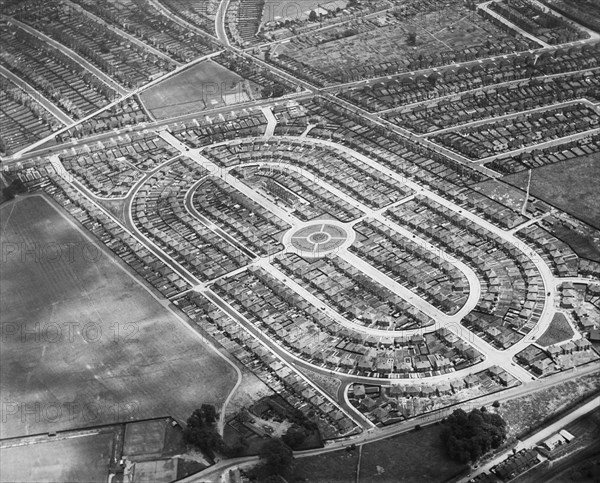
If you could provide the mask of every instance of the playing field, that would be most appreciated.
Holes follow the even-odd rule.
[[[212,61],[208,60],[200,63],[144,91],[140,96],[145,107],[158,119],[162,119],[225,106],[250,100],[243,87],[244,79],[233,72]]]
[[[600,192],[597,188],[600,184],[600,154],[596,153],[591,155],[580,157],[538,168],[532,171],[531,195],[557,207],[597,228],[600,228]],[[503,180],[521,188],[526,188],[528,178],[526,172],[506,176]]]
[[[296,475],[301,481],[339,483],[344,482],[375,483],[411,483],[452,481],[453,477],[462,472],[466,466],[455,463],[446,456],[440,437],[442,426],[426,426],[418,432],[409,432],[377,442],[363,445],[360,461],[360,476],[356,477],[358,458],[358,449],[346,449],[318,456],[303,458],[296,461],[297,468]]]
[[[360,483],[383,483],[404,482],[402,483],[439,482],[448,481],[463,471],[466,467],[452,461],[446,456],[440,436],[442,426],[428,426],[417,432],[405,433],[395,437],[364,446],[361,460],[360,475]]]
[[[0,353],[0,392],[2,396],[2,421],[0,438],[84,427],[127,420],[171,415],[183,421],[204,402],[221,406],[237,379],[233,368],[215,352],[127,272],[46,199],[40,196],[32,196],[4,204],[0,209],[0,240],[2,248],[2,266],[0,272],[0,315],[2,330]]]
[[[110,460],[113,450],[113,431],[108,431],[103,433],[35,444],[4,448],[0,452],[1,463],[0,468],[0,482],[25,482],[29,483],[70,482],[105,483],[108,478],[108,471]]]

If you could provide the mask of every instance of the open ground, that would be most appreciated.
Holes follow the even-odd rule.
[[[35,483],[84,481],[88,483],[103,483],[107,481],[109,464],[113,452],[114,434],[111,430],[99,434],[95,434],[55,441],[4,448],[0,451],[0,456],[3,462],[11,461],[11,464],[3,464],[0,468],[0,481],[7,482],[20,482]]]
[[[231,71],[212,61],[208,60],[197,64],[170,78],[144,91],[140,97],[146,108],[151,112],[154,117],[161,119],[187,114],[247,100],[243,87],[244,79]]]
[[[538,344],[545,347],[568,340],[573,337],[574,333],[566,317],[563,313],[558,312],[555,313],[551,323],[548,328],[537,341]]]
[[[44,197],[32,196],[4,204],[0,210],[2,253],[2,269],[0,273],[0,311],[2,315],[2,344],[0,354],[0,372],[3,419],[1,438],[99,425],[118,421],[171,415],[183,421],[202,403],[213,403],[219,408],[235,384],[236,378],[233,368],[168,310],[145,288]]]
[[[356,481],[367,483],[418,482],[429,481],[433,482],[448,481],[463,471],[466,467],[452,461],[446,456],[440,436],[442,426],[432,425],[417,431],[408,432],[386,440],[363,445],[360,461],[360,476],[356,478],[357,463],[359,458],[358,449],[349,449],[314,457],[304,458],[297,461],[297,476],[309,481],[345,482]]]
[[[573,372],[573,379],[562,384],[502,403],[498,411],[501,416],[507,421],[508,433],[509,437],[518,436],[534,430],[554,414],[558,414],[586,396],[600,390],[600,381],[596,374],[576,377],[577,373]]]
[[[600,228],[600,198],[598,188],[600,184],[600,155],[597,153],[580,157],[538,168],[532,171],[531,189],[530,194],[590,224],[596,228]],[[517,173],[503,178],[509,183],[524,189],[527,184],[527,175],[523,173]]]

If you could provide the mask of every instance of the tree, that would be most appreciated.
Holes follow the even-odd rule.
[[[210,405],[203,405],[200,409],[196,409],[188,419],[186,428],[184,430],[184,440],[188,443],[198,448],[211,458],[214,458],[214,451],[224,452],[227,449],[223,441],[214,424],[216,413],[211,412]],[[214,410],[214,405],[211,409]]]
[[[292,449],[288,446],[279,438],[273,438],[268,441],[261,447],[260,454],[260,459],[262,462],[262,467],[261,469],[265,476],[274,475],[279,475],[284,476],[289,473],[293,466],[294,459]]]
[[[495,408],[499,408],[500,406],[500,402],[496,400],[496,401],[493,402],[492,406]]]
[[[6,200],[10,200],[14,198],[16,194],[25,193],[27,190],[25,186],[21,180],[17,178],[17,179],[13,180],[11,184],[2,190],[2,195]]]
[[[317,13],[313,10],[311,10],[309,14],[309,21],[312,22],[316,22],[318,19],[318,17]]]
[[[288,430],[282,437],[282,441],[291,448],[295,450],[299,448],[305,440],[308,435],[307,431],[303,428],[294,424]]]
[[[211,424],[215,422],[216,422],[216,417],[217,415],[216,410],[214,405],[208,404],[203,404],[201,407],[201,411],[205,422]]]
[[[416,45],[416,43],[417,35],[416,30],[412,29],[408,32],[407,39],[407,44],[412,46]]]
[[[457,409],[450,415],[445,423],[446,427],[441,436],[449,456],[460,463],[474,462],[493,448],[498,448],[506,437],[506,423],[499,415],[478,409],[473,409],[468,415],[463,409]]]

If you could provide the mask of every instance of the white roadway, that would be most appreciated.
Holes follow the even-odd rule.
[[[528,256],[536,266],[540,273],[546,290],[550,294],[549,299],[545,305],[539,321],[537,325],[531,333],[542,333],[548,326],[552,318],[553,312],[553,301],[556,295],[556,287],[566,281],[585,283],[590,283],[590,280],[575,278],[563,279],[555,278],[540,256],[528,247],[511,233],[501,229],[471,213],[464,211],[462,208],[413,182],[382,166],[368,158],[356,152],[349,148],[327,141],[311,139],[311,142],[336,148],[342,150],[382,172],[386,173],[392,177],[407,184],[418,192],[462,215],[473,222],[482,226],[491,231],[503,239],[508,241],[516,246]],[[275,204],[261,196],[254,196],[257,194],[241,182],[237,182],[234,187],[255,201],[256,201],[289,223],[294,226],[295,222],[294,218]],[[486,362],[490,361],[497,358],[500,365],[505,367],[510,361],[512,356],[532,340],[526,337],[507,351],[497,351],[488,344],[483,342],[485,348],[481,352],[487,356]],[[220,40],[228,46],[230,45],[225,33],[224,24],[227,6],[230,0],[224,0],[220,3],[216,20],[217,34]],[[364,442],[389,437],[389,435],[400,433],[411,428],[403,424],[402,428],[388,428],[376,434],[369,432],[360,437]],[[175,147],[184,149],[185,154],[195,159],[206,167],[208,160],[197,153],[188,150],[186,146],[172,138],[171,141],[175,141],[180,145]],[[531,380],[531,375],[522,369],[520,374],[514,374],[520,369],[512,365],[509,371],[524,381]],[[176,72],[170,72],[161,78],[119,99],[119,101],[144,89],[174,74]],[[343,447],[345,443],[337,443],[324,450],[320,449],[315,451],[314,454],[319,454],[324,451],[337,449]],[[177,262],[168,257],[169,266],[173,265],[178,266]],[[529,382],[524,389],[528,393],[531,384],[536,384]],[[23,153],[40,144],[35,144],[22,151]],[[102,208],[97,206],[109,216],[114,219],[111,215]],[[81,192],[88,190],[82,190],[82,186],[76,186]],[[88,193],[83,194],[93,202]],[[147,246],[149,240],[142,236]],[[233,177],[229,176],[226,181],[229,182]],[[385,331],[386,335],[390,335],[390,331]],[[190,64],[180,67],[185,69]],[[417,418],[413,423],[422,419]],[[155,245],[153,248],[160,250]],[[196,59],[195,63],[202,59]],[[142,235],[138,231],[137,236]],[[306,380],[312,385],[312,381]],[[320,300],[319,305],[323,305]],[[565,377],[562,373],[560,377]],[[412,294],[413,298],[417,295]],[[145,49],[149,47],[144,45]],[[42,140],[43,143],[48,140]],[[179,267],[178,273],[182,267]],[[586,370],[592,370],[591,367]],[[132,234],[128,229],[123,227]],[[167,255],[163,254],[162,258]],[[179,67],[176,71],[180,71]],[[479,365],[478,368],[483,366]],[[538,383],[543,381],[539,380]],[[512,394],[511,390],[508,391]]]
[[[524,251],[534,263],[540,272],[546,289],[551,294],[550,299],[552,300],[556,293],[556,287],[566,281],[584,283],[590,283],[591,281],[587,279],[572,278],[566,279],[555,279],[550,271],[541,258],[527,247],[510,233],[500,229],[471,213],[465,212],[458,206],[452,203],[412,182],[401,177],[399,180],[404,182],[409,186],[412,184],[413,189],[461,214],[472,221],[486,228],[514,244]],[[219,54],[219,51],[201,58],[196,59],[187,65],[181,66],[158,79],[129,93],[102,109],[73,124],[74,125],[91,117],[125,99],[173,75],[183,69],[195,63]],[[273,203],[260,196],[253,196],[255,193],[240,182],[235,187],[280,217],[294,225],[294,217],[292,217],[286,212]],[[398,180],[399,175],[384,167],[364,156],[344,146],[338,145],[334,143],[315,139],[311,139],[311,142],[343,150],[381,171],[387,173]],[[223,25],[226,10],[229,0],[223,0],[220,4],[216,20],[218,36],[226,45],[230,45],[227,39]],[[525,345],[531,341],[524,339],[507,351],[497,351],[500,359],[498,365],[506,365],[510,360],[511,354],[518,352]],[[406,430],[403,424],[403,428],[386,428],[387,430],[381,431],[376,434],[368,432],[361,437],[363,441],[381,439]],[[537,333],[541,333],[548,325],[551,319],[552,312],[551,303],[547,303],[544,308],[540,321],[536,327]],[[126,227],[122,227],[128,232],[136,238],[142,238],[146,246],[150,245],[152,251],[163,252],[134,228],[137,233],[133,233]],[[177,271],[181,273],[182,267],[174,260],[162,252],[160,258]],[[74,186],[94,204],[93,197],[86,189],[79,185]],[[490,362],[490,349],[494,349],[483,341],[486,350],[480,351],[485,354]],[[39,145],[47,141],[49,138],[40,141],[20,152],[19,154],[26,152]],[[526,373],[517,376],[525,381],[529,380],[530,376],[525,370],[521,370]],[[106,213],[110,218],[115,219],[112,215],[98,205],[99,209]],[[206,166],[207,160],[201,156],[200,162]],[[324,450],[316,450],[314,454],[320,454]],[[515,373],[515,368],[511,367],[510,372]],[[187,155],[193,154],[185,149]],[[390,335],[390,331],[385,331],[386,335]],[[149,49],[144,43],[143,48]],[[330,450],[337,449],[330,446]],[[312,381],[306,380],[312,385]],[[528,387],[534,383],[528,383]],[[126,37],[131,37],[127,33]],[[165,57],[162,53],[160,57]],[[228,177],[228,181],[233,177]],[[196,278],[192,276],[192,281]],[[228,399],[233,395],[233,391]],[[319,301],[320,305],[324,304]],[[477,368],[482,367],[480,364]],[[339,447],[343,446],[342,442]],[[378,381],[383,382],[379,378]],[[73,126],[68,126],[66,129]]]
[[[362,161],[399,180],[404,182],[418,192],[427,196],[449,207],[475,222],[495,232],[500,236],[516,244],[523,250],[524,244],[510,234],[481,219],[475,215],[465,212],[459,207],[436,195],[422,188],[418,185],[390,171],[358,153],[356,153],[349,149],[331,142],[311,139],[311,142],[343,150]],[[524,339],[517,345],[506,351],[498,351],[483,341],[481,341],[481,349],[479,349],[477,340],[473,338],[468,342],[476,341],[475,345],[482,353],[486,355],[486,361],[474,367],[475,371],[491,365],[499,365],[503,367],[520,379],[525,382],[534,379],[525,370],[511,363],[511,356],[522,348],[526,343]],[[196,160],[211,171],[221,174],[227,182],[235,178],[231,176],[226,176],[226,171],[212,163],[194,150],[188,150],[186,146],[167,133],[163,133],[163,137],[182,152]],[[275,204],[267,200],[250,189],[240,181],[235,185],[241,187],[244,193],[250,194],[252,199],[281,216],[293,225],[296,220],[290,215]],[[409,422],[409,426],[403,425],[397,428],[387,428],[383,431],[379,430],[375,433],[369,431],[360,436],[360,441],[365,442],[384,438],[405,431],[407,427],[413,427],[415,422],[421,421],[422,418]],[[552,281],[551,287],[553,292],[557,286],[565,282],[576,282],[591,283],[590,279],[570,278],[554,278],[550,272],[549,276]],[[360,415],[353,411],[353,414],[347,411],[352,409],[346,404],[344,404],[345,408],[335,404],[341,409],[361,426],[368,427],[367,422]],[[451,375],[439,376],[432,378],[417,379],[418,381],[431,382],[447,381],[454,376],[459,377],[460,371]],[[546,327],[551,319],[551,314],[547,309],[547,305],[542,318],[538,326],[539,333]],[[180,273],[182,268],[177,262],[169,257],[165,254],[161,254],[161,258],[170,266]],[[130,233],[138,238],[142,238],[146,245],[150,243],[152,251],[161,251],[156,246],[134,228],[135,233]],[[545,266],[543,260],[533,252],[527,253],[537,266]],[[292,354],[288,353],[290,361],[295,359],[300,363],[311,366]],[[337,446],[329,446],[324,450],[318,450],[313,454],[318,454],[324,451],[328,451],[339,448]],[[296,372],[297,368],[287,360],[283,361]],[[374,382],[382,383],[386,379],[376,378],[372,378]],[[540,273],[546,274],[545,283],[548,278],[549,269]],[[526,392],[530,391],[529,387],[535,387],[530,385],[535,383],[528,382]],[[272,349],[263,340],[262,343],[273,353]],[[313,365],[313,367],[323,373],[323,369]],[[307,382],[317,389],[311,381],[307,379]],[[81,191],[87,191],[79,186],[76,187]],[[211,298],[212,291],[205,294]],[[409,380],[405,382],[411,382],[414,384],[417,380]],[[340,374],[340,376],[353,377],[346,374]],[[385,331],[385,335],[390,335],[390,331]],[[108,216],[112,216],[103,209],[100,207]],[[132,196],[135,196],[135,188],[132,192]],[[257,263],[265,263],[264,261],[258,260]],[[89,194],[84,193],[84,195],[90,198]],[[261,340],[260,334],[256,339]],[[369,378],[356,378],[363,380]],[[264,266],[269,268],[269,263]],[[324,305],[319,300],[320,306]],[[267,339],[263,334],[262,339]],[[399,384],[399,379],[394,381]],[[497,398],[503,397],[496,394]],[[343,448],[343,443],[338,446]],[[526,253],[529,249],[525,247]]]
[[[476,275],[467,265],[447,257],[448,261],[458,267],[467,277],[470,287],[468,302],[454,315],[445,314],[420,297],[363,260],[343,248],[336,250],[336,254],[358,268],[366,274],[391,290],[437,321],[436,327],[446,327],[467,341],[485,356],[485,362],[480,367],[500,366],[521,380],[529,380],[534,377],[524,369],[512,363],[512,357],[532,341],[527,336],[506,351],[497,349],[460,324],[460,320],[474,307],[479,299],[481,288]],[[348,148],[329,141],[310,139],[313,143],[342,151],[398,181],[404,183],[415,191],[451,209],[475,223],[480,225],[516,246],[533,262],[542,276],[546,293],[550,292],[549,300],[553,300],[556,290],[553,274],[541,257],[508,231],[503,230],[398,174],[380,165],[369,158]],[[191,149],[168,132],[161,132],[161,137],[181,152],[195,160],[213,175],[219,177],[248,197],[288,223],[295,229],[303,225],[286,210],[263,196],[229,173],[227,169],[222,168],[202,155],[199,149]],[[265,257],[255,262],[275,275],[317,307],[328,306],[271,265]],[[349,321],[329,307],[328,314],[341,324],[356,330],[378,336],[387,336],[391,337],[413,333],[423,333],[420,329],[409,331],[388,331],[360,326]],[[548,327],[554,312],[553,303],[546,303],[539,321],[532,334],[541,334]],[[385,223],[391,228],[412,239],[412,233],[398,226],[378,213],[362,205],[362,209]],[[438,254],[440,249],[421,239],[414,238],[424,247]],[[361,207],[355,200],[336,189],[335,193],[354,205]],[[287,137],[271,139],[289,140],[293,138]]]
[[[541,106],[532,109],[517,111],[498,116],[484,118],[433,131],[421,134],[417,134],[417,136],[426,138],[455,131],[474,127],[485,124],[489,124],[491,121],[495,122],[519,117],[525,115],[529,115],[536,112],[542,112],[578,104],[584,104],[593,109],[598,111],[598,106],[587,98],[581,98]]]
[[[511,362],[512,357],[533,340],[526,337],[506,351],[499,351],[460,325],[460,315],[450,316],[443,314],[415,294],[395,282],[367,263],[346,252],[346,260],[358,266],[370,276],[386,286],[391,286],[393,290],[439,321],[454,332],[460,331],[459,335],[470,343],[486,357],[485,361],[476,367],[481,368],[497,365],[503,367],[518,378],[525,381],[533,378],[529,373]],[[555,280],[550,270],[539,256],[511,233],[501,229],[456,205],[398,174],[382,166],[363,155],[345,147],[329,141],[310,139],[310,142],[341,150],[410,187],[418,193],[425,195],[459,213],[463,216],[495,233],[518,247],[533,261],[542,275],[546,291],[551,292],[551,301],[556,293],[556,286],[563,282]],[[200,154],[199,150],[192,150],[169,133],[163,131],[160,136],[180,151],[198,162],[212,174],[220,177],[247,196],[287,222],[293,227],[297,226],[298,220],[284,209],[253,190],[233,176],[228,176],[228,172]],[[140,239],[155,252],[160,252],[160,258],[179,273],[185,272],[185,278],[192,281],[195,287],[202,286],[196,278],[181,266],[146,237],[132,224],[130,233]],[[553,304],[548,302],[533,333],[542,333],[550,323],[553,313]],[[466,266],[461,266],[475,290],[479,287],[478,281],[468,274],[475,274]],[[318,303],[320,307],[326,304],[295,286],[290,284],[310,301]],[[391,223],[378,213],[362,205],[362,209],[384,221]],[[471,293],[468,304],[458,314],[464,313],[476,298]],[[428,250],[437,248],[423,240],[419,240]],[[267,260],[263,258],[255,262],[269,268]],[[352,199],[339,190],[334,191],[348,201]],[[385,336],[395,336],[395,331],[383,331]],[[333,320],[349,322],[338,314]],[[374,335],[383,335],[376,329],[370,329]],[[133,197],[141,185],[141,182],[132,191]],[[128,203],[129,218],[131,221],[131,204]],[[294,282],[279,274],[287,283]],[[277,139],[288,140],[297,138],[283,137]],[[391,228],[396,229],[402,228],[392,224]],[[406,330],[397,332],[406,336]],[[403,234],[413,236],[409,231]],[[448,380],[448,376],[442,376],[444,380]],[[88,190],[78,187],[82,192]],[[462,374],[455,373],[456,378]],[[435,379],[428,378],[432,383]],[[361,208],[361,204],[354,201]],[[367,329],[361,326],[361,330]]]
[[[600,133],[600,128],[595,128],[582,132],[578,132],[562,137],[550,140],[540,143],[523,147],[510,151],[505,151],[483,158],[475,160],[470,160],[471,163],[482,165],[498,158],[507,158],[511,156],[515,156],[521,153],[534,151],[557,145],[561,145],[571,141],[573,141],[592,136]],[[448,150],[452,153],[455,151]],[[493,123],[494,119],[491,120]]]
[[[219,5],[215,18],[215,30],[218,38],[220,42],[224,44],[225,46],[230,47],[231,45],[227,36],[225,27],[227,11],[228,5],[229,7],[230,0],[220,0]]]
[[[167,165],[173,162],[177,157],[165,161],[148,172],[134,185],[126,202],[126,210],[127,217],[126,224],[122,223],[103,207],[94,200],[94,195],[78,182],[74,180],[72,176],[64,167],[56,156],[53,164],[58,164],[57,173],[84,197],[135,239],[144,245],[169,267],[179,274],[192,286],[192,290],[199,292],[214,303],[225,313],[235,321],[244,320],[247,327],[253,327],[249,321],[212,291],[206,290],[205,285],[147,237],[141,233],[134,223],[132,214],[133,202],[138,191],[151,177]],[[296,356],[286,352],[287,359],[281,357],[265,340],[267,336],[257,329],[247,331],[271,353],[280,360],[326,399],[343,412],[360,427],[365,428],[373,427],[373,424],[351,406],[347,400],[345,404],[340,404],[308,378],[291,362],[295,360],[301,365],[308,365],[321,373],[329,372],[306,362]],[[223,404],[219,419],[218,428],[222,435],[224,428],[225,410],[241,381],[241,372],[235,363],[223,354],[213,344],[202,340],[230,364],[234,367],[238,377],[236,384]],[[198,336],[198,332],[189,324],[178,313],[172,309],[168,302],[161,298],[160,303],[174,314],[186,327]],[[154,297],[159,299],[153,292],[143,285]],[[119,265],[124,271],[126,269]]]
[[[24,154],[55,139],[57,135],[65,132],[77,125],[82,123],[95,117],[101,113],[111,108],[149,88],[186,69],[195,64],[219,55],[222,51],[218,51],[199,58],[195,59],[189,63],[182,65],[167,73],[134,90],[127,93],[103,107],[79,120],[73,122],[62,128],[56,132],[24,148],[12,155],[11,159],[17,161]],[[109,133],[104,133],[101,135],[111,136],[117,133],[114,131]],[[79,144],[76,140],[72,145]]]

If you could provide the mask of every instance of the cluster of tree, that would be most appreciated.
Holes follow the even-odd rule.
[[[214,456],[215,452],[231,457],[240,456],[247,447],[247,442],[243,439],[231,446],[226,444],[219,433],[216,423],[217,419],[217,414],[214,405],[208,404],[203,404],[200,409],[196,409],[188,419],[186,428],[184,430],[184,439],[186,443],[191,445],[202,451],[205,455],[212,459]]]
[[[2,195],[5,200],[9,200],[13,199],[15,195],[28,191],[20,179],[15,179],[10,185],[2,189]],[[1,146],[0,149],[1,152]]]
[[[294,467],[294,459],[292,450],[282,439],[276,438],[272,438],[262,445],[260,452],[260,463],[256,470],[256,474],[257,480],[261,483],[282,482],[280,477],[287,478],[291,477]]]
[[[461,409],[455,410],[447,419],[441,437],[450,458],[460,463],[475,462],[482,456],[492,449],[498,448],[506,438],[506,423],[500,415],[488,412],[484,409],[474,409],[468,413]]]
[[[282,437],[282,441],[288,446],[294,450],[296,450],[300,448],[308,436],[309,432],[306,428],[293,424]]]
[[[196,409],[187,420],[187,425],[184,431],[184,438],[187,443],[192,445],[204,452],[208,457],[213,458],[215,451],[219,452],[223,452],[225,448],[225,444],[220,435],[216,426],[217,414],[214,406],[209,404],[203,404],[200,409]]]
[[[411,46],[417,45],[416,44],[417,36],[417,33],[415,29],[410,29],[407,36],[407,44]]]

